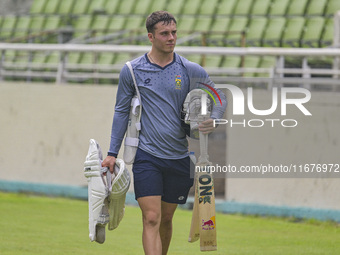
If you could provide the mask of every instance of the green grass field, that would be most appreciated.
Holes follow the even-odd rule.
[[[90,242],[88,236],[88,210],[86,201],[58,198],[41,197],[22,194],[0,193],[0,255],[15,254],[45,254],[50,255],[59,254],[102,254],[134,255],[143,254],[141,242],[141,213],[139,208],[133,207],[127,207],[125,216],[119,227],[113,231],[107,231],[106,242],[102,245]],[[334,223],[324,223],[313,221],[295,223],[288,219],[253,217],[246,216],[217,214],[218,251],[210,254],[270,255],[281,254],[287,255],[292,254],[304,255],[321,254],[340,254],[340,228]],[[180,209],[175,213],[174,224],[174,234],[169,253],[175,255],[200,254],[198,242],[192,244],[187,242],[192,212]]]

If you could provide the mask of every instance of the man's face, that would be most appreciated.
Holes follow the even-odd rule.
[[[172,22],[168,24],[164,24],[164,22],[160,22],[155,25],[154,33],[148,33],[148,35],[150,42],[151,42],[154,49],[162,53],[173,53],[177,38],[177,30],[176,25],[172,20]]]

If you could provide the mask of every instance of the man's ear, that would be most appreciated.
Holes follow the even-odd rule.
[[[148,33],[148,37],[150,42],[153,42],[153,37],[154,39],[153,33]]]

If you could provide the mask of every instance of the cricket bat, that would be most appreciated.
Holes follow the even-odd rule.
[[[212,251],[217,250],[216,228],[215,205],[215,199],[213,179],[211,172],[209,170],[210,163],[207,151],[208,143],[208,135],[204,134],[200,132],[200,156],[195,168],[199,167],[200,171],[195,173],[195,195],[192,218],[188,242],[194,242],[200,239],[200,251]]]

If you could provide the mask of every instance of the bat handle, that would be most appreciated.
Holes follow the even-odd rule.
[[[199,160],[200,163],[205,163],[209,162],[208,149],[208,134],[204,134],[201,132],[199,132],[200,151],[200,155]]]

